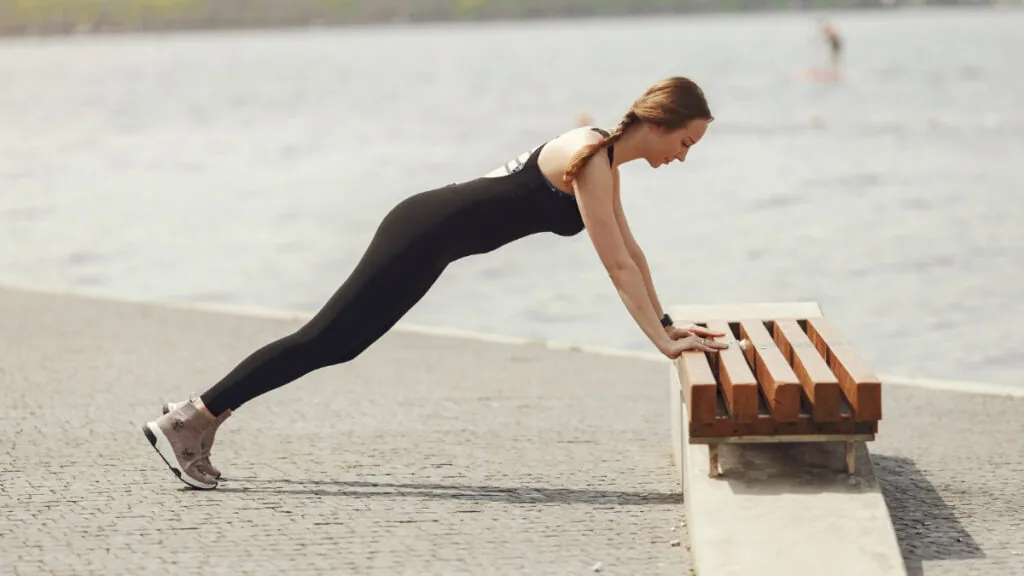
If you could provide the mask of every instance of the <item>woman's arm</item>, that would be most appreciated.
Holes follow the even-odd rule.
[[[618,170],[616,169],[613,175],[613,199],[614,215],[627,251],[639,270],[643,279],[646,291],[656,315],[660,319],[664,316],[664,311],[654,287],[649,267],[644,254],[631,232],[621,204]]]
[[[660,309],[656,309],[640,268],[629,252],[616,216],[615,182],[611,166],[605,154],[600,154],[591,159],[579,173],[573,183],[580,212],[590,238],[622,301],[640,328],[660,351],[665,353],[673,348],[674,343],[660,323]]]

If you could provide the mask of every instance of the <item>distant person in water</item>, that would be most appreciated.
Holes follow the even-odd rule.
[[[830,61],[834,72],[838,73],[841,64],[842,48],[842,41],[836,29],[827,21],[821,21],[821,31],[829,47],[830,53]]]
[[[630,231],[620,200],[619,166],[640,159],[653,168],[685,161],[689,150],[700,142],[713,118],[702,90],[688,78],[672,77],[655,83],[643,93],[611,132],[588,126],[571,129],[479,177],[411,195],[397,204],[383,219],[359,263],[335,293],[308,323],[293,333],[257,349],[200,396],[164,405],[164,415],[141,426],[148,440],[176,476],[192,488],[215,489],[221,474],[209,460],[216,429],[240,406],[316,370],[353,360],[380,338],[421,299],[450,264],[467,257],[485,254],[526,236],[543,233],[566,237],[585,231],[628,313],[657,350],[671,360],[688,350],[714,353],[729,346],[708,338],[725,335],[693,325],[675,326],[658,300],[645,256]],[[713,250],[712,240],[689,235],[686,250]]]

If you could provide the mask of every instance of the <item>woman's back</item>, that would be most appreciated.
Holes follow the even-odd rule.
[[[540,148],[540,153],[536,161],[537,167],[552,188],[561,193],[573,195],[572,189],[565,186],[563,182],[563,176],[573,157],[583,147],[599,143],[603,137],[607,137],[607,132],[590,126],[585,126],[565,132],[546,142],[541,144],[511,160],[484,175],[485,179],[506,176],[523,168],[532,154]]]

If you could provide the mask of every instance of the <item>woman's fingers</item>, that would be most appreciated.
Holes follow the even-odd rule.
[[[691,336],[688,340],[692,339],[692,349],[696,349],[707,352],[715,352],[726,349],[728,348],[728,344],[723,342],[716,341],[697,336]]]
[[[682,328],[682,329],[702,337],[721,337],[725,335],[724,333],[712,330],[693,324],[688,324]]]
[[[724,349],[728,349],[728,346],[724,346],[719,343],[711,341],[707,341],[706,343],[701,345],[701,349],[707,352],[717,352]]]

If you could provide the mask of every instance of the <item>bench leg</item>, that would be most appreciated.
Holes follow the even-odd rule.
[[[718,444],[708,444],[709,456],[709,477],[718,477],[721,473],[719,463],[719,459]]]
[[[852,475],[855,471],[855,455],[856,453],[855,448],[856,446],[854,441],[847,441],[845,444],[845,464],[847,473]]]

